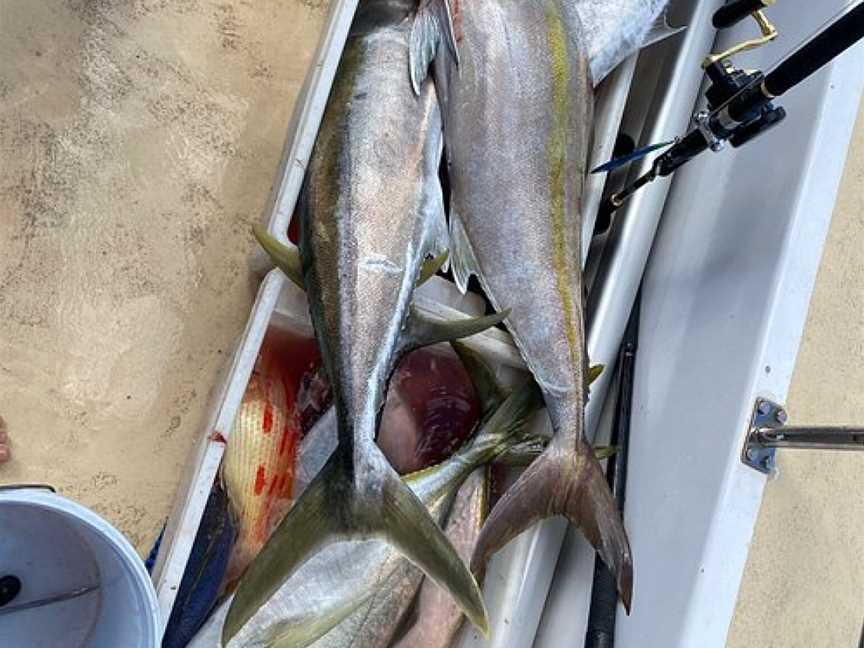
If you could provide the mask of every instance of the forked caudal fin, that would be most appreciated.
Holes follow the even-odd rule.
[[[487,519],[478,539],[472,561],[472,571],[477,573],[492,555],[514,538],[540,520],[561,514],[579,528],[599,554],[616,580],[618,591],[625,608],[629,613],[632,596],[633,576],[632,556],[627,536],[603,472],[590,446],[581,439],[575,452],[551,447],[532,463],[496,504]]]
[[[240,630],[298,568],[314,553],[328,544],[342,540],[378,539],[388,542],[451,594],[466,615],[484,634],[488,634],[488,618],[479,588],[473,576],[422,503],[391,467],[376,448],[369,448],[370,462],[376,464],[364,479],[353,479],[346,468],[349,464],[338,449],[289,512],[241,580],[225,622],[222,639],[224,645]]]

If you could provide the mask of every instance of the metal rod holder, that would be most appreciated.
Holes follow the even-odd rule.
[[[828,450],[864,450],[864,428],[843,426],[834,427],[820,426],[786,426],[788,415],[784,407],[767,399],[760,398],[756,401],[742,456],[742,462],[760,472],[773,476],[776,472],[776,448]]]

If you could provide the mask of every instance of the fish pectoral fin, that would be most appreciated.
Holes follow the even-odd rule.
[[[436,56],[442,41],[446,41],[446,46],[458,64],[458,56],[453,19],[448,0],[424,0],[420,5],[415,15],[410,35],[409,56],[409,62],[412,85],[415,93],[419,94],[421,85],[428,75],[429,66]]]
[[[451,341],[471,336],[484,331],[500,323],[509,316],[509,309],[486,316],[453,320],[445,320],[429,318],[421,313],[417,308],[412,306],[410,312],[407,326],[400,339],[400,348],[398,352],[400,355],[414,349],[438,343]]]
[[[668,21],[668,9],[664,9],[657,17],[652,24],[643,42],[642,47],[644,48],[677,34],[686,29],[686,26],[676,27],[672,27]]]
[[[298,247],[285,245],[269,234],[265,228],[258,224],[252,224],[252,230],[253,234],[259,243],[276,266],[297,286],[305,290],[302,268]]]
[[[408,559],[422,570],[430,578],[449,593],[471,622],[487,637],[489,632],[488,617],[478,584],[469,570],[443,532],[431,517],[427,509],[412,491],[402,481],[392,469],[381,493],[381,517],[382,535]]]
[[[331,459],[309,485],[279,525],[241,579],[223,626],[222,645],[227,644],[296,570],[314,553],[325,545],[347,535],[348,531],[339,523],[345,518],[333,512],[334,500],[331,494],[333,481],[339,479],[339,466]]]
[[[589,367],[587,384],[590,386],[601,376],[606,366],[601,364],[599,365],[593,365]]]
[[[579,528],[598,553],[614,577],[621,600],[629,614],[632,595],[633,571],[631,550],[623,524],[603,472],[590,445],[580,440],[574,453],[551,447],[524,471],[512,487],[508,489],[489,514],[479,537],[472,560],[472,571],[477,573],[494,553],[538,521],[557,515],[562,515]]]

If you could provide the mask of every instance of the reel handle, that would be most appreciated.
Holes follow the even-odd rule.
[[[734,0],[716,11],[713,15],[712,21],[713,25],[716,29],[725,29],[733,26],[755,12],[766,8],[774,4],[775,0]]]

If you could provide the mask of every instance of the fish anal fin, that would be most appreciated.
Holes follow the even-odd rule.
[[[600,364],[589,366],[587,377],[587,385],[589,386],[593,384],[602,374],[605,368],[605,365]]]
[[[481,421],[485,422],[503,402],[506,397],[506,393],[497,382],[495,374],[489,365],[478,352],[471,349],[464,344],[455,340],[450,342],[452,349],[456,352],[469,375],[476,394],[481,405]]]
[[[449,251],[446,250],[436,256],[425,260],[422,266],[419,278],[418,277],[417,286],[423,285],[425,283],[440,270],[444,269],[449,257]]]
[[[481,532],[472,560],[472,569],[476,574],[493,554],[538,521],[557,515],[563,515],[582,532],[598,553],[615,578],[617,588],[625,609],[629,612],[632,597],[633,577],[632,555],[628,539],[605,477],[591,447],[580,439],[575,452],[551,446],[521,474],[513,486],[507,490],[491,511]]]

